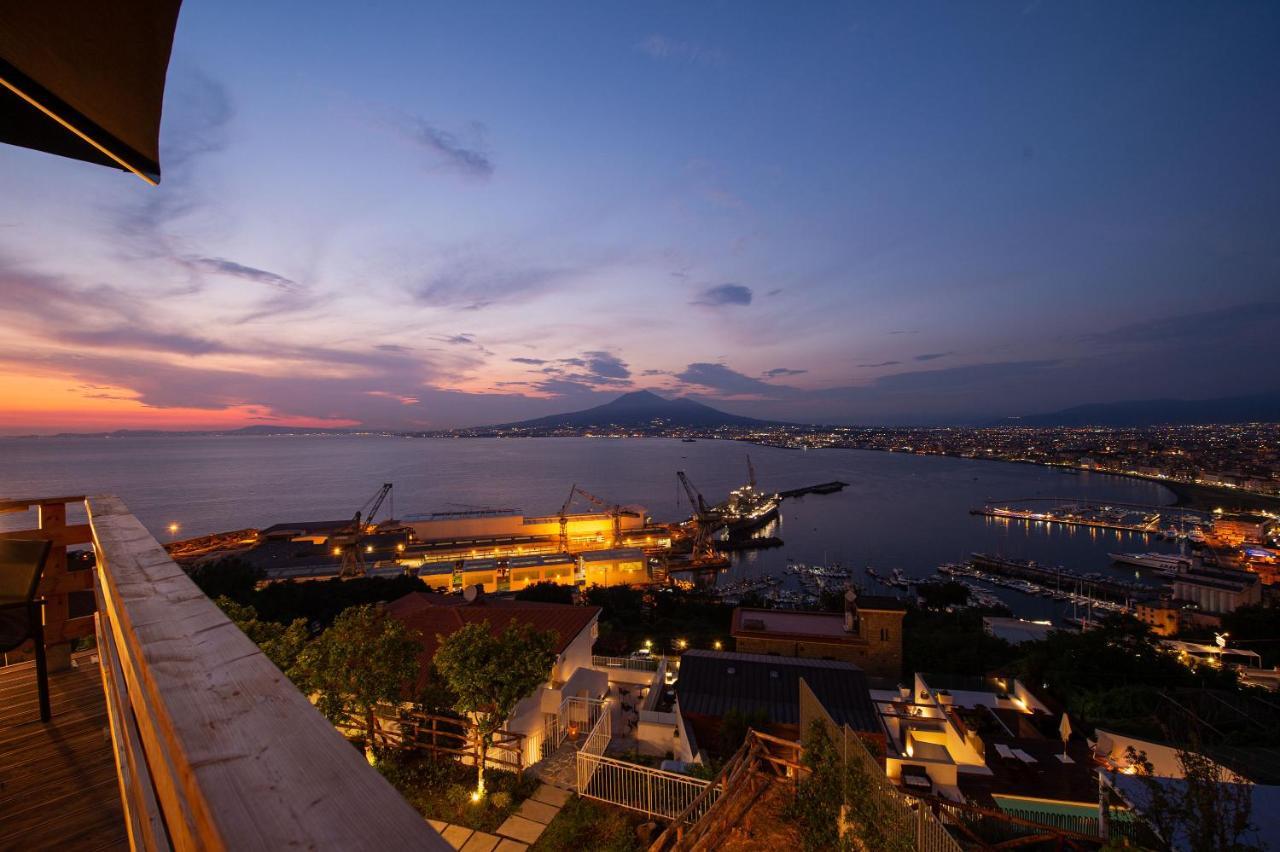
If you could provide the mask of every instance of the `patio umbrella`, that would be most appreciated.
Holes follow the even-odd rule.
[[[1059,729],[1059,733],[1063,743],[1064,747],[1063,755],[1066,756],[1066,749],[1068,741],[1072,734],[1072,730],[1068,715],[1064,712],[1061,719]]]
[[[158,138],[166,72],[181,0],[66,0],[62,2],[17,2],[0,4],[0,142],[127,170],[155,185],[160,177]]]

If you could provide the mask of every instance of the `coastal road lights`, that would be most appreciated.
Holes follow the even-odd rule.
[[[175,521],[171,521],[167,526],[167,531],[171,536],[175,535],[179,532],[181,528],[179,523]]]

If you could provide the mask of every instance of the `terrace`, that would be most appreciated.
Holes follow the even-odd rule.
[[[193,583],[117,497],[36,498],[0,501],[0,512],[36,512],[35,527],[0,533],[4,539],[46,539],[54,545],[39,587],[45,603],[46,644],[51,670],[52,721],[40,723],[32,665],[26,662],[0,668],[0,843],[69,848],[91,842],[95,848],[308,848],[312,849],[451,848]],[[94,567],[70,571],[67,549],[92,544]],[[71,653],[74,640],[95,636],[94,653]],[[92,592],[97,611],[83,612],[80,600]],[[68,513],[84,515],[84,523],[68,523]]]

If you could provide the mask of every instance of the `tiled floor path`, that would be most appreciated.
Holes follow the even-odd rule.
[[[433,827],[459,852],[519,852],[526,849],[539,838],[549,823],[554,819],[571,795],[569,791],[543,783],[497,830],[496,834],[478,831],[459,825],[446,823],[438,820],[428,820]]]

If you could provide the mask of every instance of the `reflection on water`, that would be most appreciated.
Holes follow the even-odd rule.
[[[117,493],[158,538],[165,541],[169,523],[180,522],[183,536],[290,521],[347,518],[384,482],[393,482],[396,514],[515,505],[530,514],[557,512],[569,485],[576,483],[607,500],[642,505],[658,520],[675,520],[688,511],[674,473],[684,468],[709,500],[718,501],[747,480],[746,455],[749,451],[763,489],[780,491],[837,479],[850,483],[842,492],[786,500],[778,520],[759,533],[783,538],[784,547],[738,553],[726,577],[782,574],[787,561],[842,563],[869,592],[889,593],[862,573],[869,564],[887,575],[894,567],[913,577],[927,577],[939,563],[963,560],[978,550],[1086,571],[1111,572],[1108,551],[1172,550],[1170,544],[1136,533],[970,516],[969,509],[989,501],[1046,498],[1167,505],[1174,496],[1158,484],[1091,473],[1071,473],[1028,465],[852,450],[797,451],[705,439],[692,444],[662,439],[416,439],[349,437],[185,437],[177,438],[0,439],[0,492],[7,496],[89,493]],[[1063,604],[998,588],[995,592],[1027,614],[1045,616]],[[0,529],[27,526],[26,517],[0,515]]]

